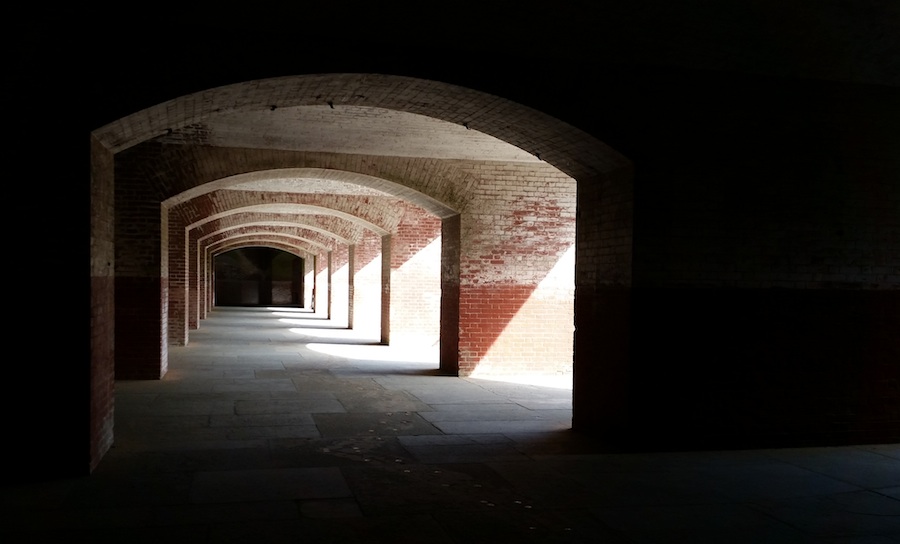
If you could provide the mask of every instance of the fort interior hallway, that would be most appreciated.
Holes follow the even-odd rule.
[[[5,79],[12,126],[7,174],[7,295],[14,311],[4,401],[3,529],[28,539],[79,532],[102,538],[171,536],[217,540],[259,530],[277,535],[397,535],[397,520],[439,541],[515,538],[665,542],[673,539],[896,543],[900,385],[900,17],[895,0],[561,1],[526,10],[499,3],[457,1],[441,9],[287,3],[276,8],[204,11],[149,5],[139,16],[110,10],[89,14],[76,5],[12,16]],[[284,308],[268,323],[263,302],[313,304],[314,317]],[[567,389],[502,381],[523,375],[566,380]],[[261,305],[236,312],[215,304],[217,279],[224,298]],[[241,267],[269,262],[257,277]]]
[[[160,381],[126,380],[117,383],[116,443],[93,475],[0,489],[0,538],[5,542],[179,543],[278,542],[386,543],[672,543],[679,542],[778,543],[900,542],[900,446],[890,445],[692,452],[616,452],[571,431],[571,384],[547,382],[541,385],[435,375],[438,366],[433,353],[397,351],[298,308],[224,308],[215,309],[189,345],[171,349],[169,373]]]

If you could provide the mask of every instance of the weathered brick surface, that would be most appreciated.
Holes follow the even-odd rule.
[[[336,325],[343,326],[348,325],[349,319],[349,246],[338,246],[336,249],[330,252],[331,258],[331,319]]]
[[[381,237],[369,232],[363,238],[355,247],[354,252],[355,269],[354,292],[353,306],[354,310],[354,329],[374,340],[381,340],[382,322],[381,304],[382,290],[382,266]]]
[[[449,375],[459,375],[460,309],[460,266],[461,242],[460,237],[461,217],[457,215],[452,217],[444,218],[441,223],[441,268],[440,279],[441,283],[439,364],[441,373]]]
[[[459,279],[460,285],[460,324],[459,365],[461,374],[505,374],[523,372],[570,372],[572,367],[575,219],[576,186],[574,180],[549,165],[513,165],[469,162],[456,164],[477,179],[472,204],[461,214]]]
[[[293,174],[310,172],[314,180],[322,169],[344,171],[347,179],[366,188],[377,190],[421,206],[439,216],[451,215],[466,206],[471,196],[469,190],[474,180],[448,162],[434,159],[399,157],[380,157],[377,161],[365,156],[315,152],[166,145],[151,142],[127,151],[128,160],[138,163],[131,168],[142,171],[143,178],[164,201],[181,204],[186,195],[202,195],[206,192],[221,190],[235,198],[245,191],[228,191],[229,188],[244,182],[249,174],[258,171],[271,171],[276,180],[283,175],[282,171]],[[317,195],[327,200],[329,195]],[[280,198],[276,193],[271,198]]]
[[[162,214],[158,190],[146,181],[146,173],[140,161],[134,160],[133,155],[140,155],[140,148],[120,156],[116,156],[115,165],[115,320],[115,377],[121,378],[159,379],[166,371],[167,362],[168,310],[168,247],[169,243],[168,214]]]
[[[188,344],[188,318],[187,314],[189,307],[189,268],[188,259],[189,255],[187,226],[182,218],[171,210],[162,210],[168,217],[168,252],[163,254],[164,268],[168,270],[167,278],[168,284],[168,321],[169,325],[168,340],[172,345],[181,346]]]
[[[199,322],[205,315],[201,308],[202,296],[204,285],[202,278],[202,258],[203,252],[198,249],[198,233],[195,228],[188,231],[188,236],[186,252],[186,257],[188,261],[188,309],[186,317],[188,329],[193,330],[199,328]]]
[[[390,318],[391,342],[395,345],[437,346],[439,338],[441,267],[441,220],[418,207],[403,205],[403,218],[396,231],[391,237],[391,295]]]
[[[314,261],[314,276],[315,274],[313,294],[314,308],[317,315],[327,317],[330,311],[329,304],[329,292],[331,288],[330,281],[330,271],[328,253],[317,255]]]
[[[167,132],[169,128],[203,124],[207,117],[238,111],[265,111],[273,105],[283,108],[304,105],[362,105],[421,114],[480,131],[516,146],[553,164],[574,178],[594,176],[627,163],[618,153],[587,133],[540,112],[497,96],[488,95],[467,88],[434,81],[388,75],[364,74],[322,74],[275,78],[235,84],[181,97],[169,103],[145,109],[95,130],[94,134],[106,147],[118,152]]]
[[[514,296],[520,310],[527,300],[530,304],[520,317],[518,309],[495,312],[489,327],[482,326],[483,315],[467,329],[465,320],[473,316],[460,311],[463,336],[467,336],[467,349],[460,352],[463,373],[472,373],[490,350],[491,362],[485,361],[481,372],[566,371],[571,369],[573,262],[564,258],[574,244],[575,185],[573,180],[547,164],[514,165],[469,161],[450,161],[440,172],[456,172],[454,178],[442,180],[448,186],[455,179],[465,180],[468,191],[460,238],[460,281],[462,286],[497,285],[493,297],[506,288],[511,293],[523,286],[535,294],[531,297]],[[232,244],[262,231],[280,232],[285,237],[290,230],[311,237],[333,249],[341,245],[321,233],[334,231],[343,239],[356,242],[364,231],[359,226],[346,230],[343,216],[304,215],[302,221],[308,228],[291,228],[282,207],[297,206],[299,210],[331,209],[363,219],[383,230],[391,229],[392,238],[416,226],[402,224],[403,211],[412,208],[395,199],[382,197],[285,194],[263,191],[218,190],[178,203],[169,214],[168,261],[170,296],[170,339],[176,346],[186,342],[189,326],[200,318],[185,314],[192,295],[187,293],[190,269],[182,245],[182,236],[172,232],[187,226],[198,229],[197,240],[202,247],[213,248],[227,240]],[[402,291],[396,296],[390,291],[398,285],[410,289],[405,281],[390,282],[387,268],[382,273],[380,316],[382,342],[389,342],[392,326],[398,327],[397,334],[411,340],[416,329],[432,323],[419,332],[434,335],[440,330],[434,319],[413,319],[397,313],[400,306],[408,313],[418,306],[398,303],[408,298]],[[434,314],[440,306],[440,291],[434,286],[417,294],[425,296],[428,303],[417,311]],[[334,284],[317,277],[314,284],[326,290],[315,293],[317,300],[333,311],[328,295]],[[147,156],[168,148],[151,146],[140,155],[142,171],[153,170]],[[535,311],[545,333],[540,338],[526,331],[537,321],[524,315]],[[164,153],[168,173],[180,171],[170,153]],[[391,258],[398,272],[405,255]],[[439,267],[440,260],[426,261],[423,255],[420,261],[431,267]],[[411,247],[401,236],[399,249]],[[436,231],[439,219],[433,218],[430,228]],[[506,341],[496,343],[499,334],[506,334]],[[313,253],[317,250],[311,246],[299,246]],[[167,186],[160,186],[159,191],[172,190]],[[411,278],[413,285],[422,281]]]
[[[115,358],[115,375],[117,379],[159,379],[164,375],[167,369],[168,344],[166,338],[168,331],[168,309],[166,293],[166,283],[158,278],[131,277],[117,276],[115,280],[115,294],[117,300],[128,301],[128,304],[116,304],[115,333],[116,337]]]
[[[113,443],[114,385],[115,303],[114,263],[115,257],[114,220],[114,156],[91,138],[91,241],[90,373],[90,402],[89,471],[94,469]]]

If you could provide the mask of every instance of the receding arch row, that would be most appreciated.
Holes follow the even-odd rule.
[[[241,83],[174,100],[121,119],[92,132],[92,303],[99,308],[114,305],[120,282],[136,295],[128,300],[140,300],[146,322],[166,322],[152,311],[166,306],[153,300],[153,289],[165,296],[173,287],[167,272],[153,276],[154,261],[132,252],[122,270],[135,271],[130,278],[114,277],[115,249],[121,244],[107,225],[112,214],[125,209],[114,196],[119,179],[113,169],[114,155],[180,126],[232,112],[259,111],[272,104],[320,105],[328,94],[335,105],[359,104],[419,114],[469,127],[518,146],[577,180],[579,208],[578,277],[579,304],[575,316],[601,313],[615,320],[609,305],[592,304],[596,286],[630,287],[631,237],[631,170],[628,161],[595,139],[555,119],[500,98],[446,84],[391,76],[324,74]],[[158,202],[208,181],[256,170],[301,167],[335,168],[377,175],[453,205],[462,213],[473,203],[471,185],[476,177],[440,160],[387,157],[372,158],[271,150],[236,153],[234,149],[184,148],[183,156],[208,160],[193,170],[175,161],[160,166],[151,178],[167,180],[165,174],[178,169],[200,175],[191,179],[177,179]],[[115,312],[92,312],[92,396],[113,396],[104,387],[112,373],[114,330],[105,320]],[[502,291],[495,294],[489,255],[505,249],[492,242],[490,233],[482,231],[477,240],[485,265],[484,272],[442,286],[447,291],[470,291],[471,282],[479,282],[486,295],[502,297]],[[92,467],[109,447],[112,432],[111,403],[92,404],[92,419],[99,430],[92,435]],[[575,390],[575,413],[583,423],[594,416],[581,410],[578,398],[596,382],[604,379],[602,373],[581,372],[581,387]],[[590,329],[577,329],[579,358],[589,362],[598,354]],[[472,233],[487,223],[467,224],[471,216],[445,218],[445,228],[465,231],[464,243],[472,244]],[[475,335],[462,315],[445,322],[459,334]],[[163,338],[161,367],[151,367],[145,377],[165,372],[165,342]],[[163,230],[168,241],[184,239],[177,230],[187,224],[175,224],[176,234]],[[446,253],[466,253],[466,246],[446,249]],[[457,182],[447,183],[445,173],[455,174]]]
[[[193,330],[200,328],[200,323],[216,305],[221,303],[217,297],[219,279],[216,270],[216,259],[231,252],[249,248],[265,248],[277,250],[301,259],[302,267],[300,275],[296,280],[301,280],[300,299],[293,302],[303,302],[303,306],[315,311],[315,307],[311,302],[315,299],[317,292],[317,277],[313,268],[309,268],[309,263],[314,263],[316,252],[310,252],[306,244],[276,235],[264,233],[260,235],[248,235],[220,241],[204,248],[198,277],[197,300],[192,300],[197,311],[196,316],[191,316],[190,327]]]
[[[252,212],[286,214],[298,216],[332,216],[349,222],[362,228],[370,230],[381,236],[389,234],[389,231],[358,216],[338,210],[313,205],[292,203],[274,203],[270,204],[263,204],[249,205],[239,208],[214,214],[185,227],[194,228],[203,224],[237,213],[254,213]]]
[[[317,186],[318,182],[336,182],[352,188],[347,191],[351,195],[383,195],[396,197],[416,205],[439,217],[447,217],[455,215],[458,211],[439,200],[407,186],[387,179],[369,174],[335,169],[306,167],[308,168],[287,168],[255,171],[237,174],[208,182],[178,194],[163,201],[164,206],[171,207],[185,203],[193,199],[215,191],[244,188],[250,190],[308,193],[323,193]]]
[[[318,242],[302,235],[308,230],[302,222],[280,221],[255,221],[209,229],[201,236],[190,236],[189,254],[196,254],[197,258],[189,257],[189,291],[186,297],[188,301],[184,324],[180,315],[170,315],[170,325],[173,330],[169,340],[176,345],[182,345],[182,337],[186,343],[190,330],[199,327],[199,320],[205,317],[204,303],[208,304],[209,295],[206,291],[211,282],[208,276],[211,269],[209,252],[215,252],[218,247],[230,247],[249,244],[246,240],[280,239],[295,243],[310,242],[301,246],[321,262],[327,263],[328,275],[327,286],[331,287],[331,254],[354,252],[357,240],[348,240],[335,237],[323,229],[318,229],[327,243]],[[352,308],[354,301],[350,300],[349,285],[355,280],[351,275],[343,279],[349,284],[342,286],[349,309],[337,313],[348,316],[348,323],[352,324]],[[371,228],[371,236],[378,240],[380,253],[389,253],[390,239]],[[381,270],[376,290],[380,291],[382,287],[390,284],[390,270]],[[382,340],[389,337],[388,321],[383,321],[384,329],[381,334]],[[228,215],[223,215],[217,219],[206,223],[199,222],[196,227],[214,224]],[[257,212],[251,215],[257,220],[267,214]],[[332,304],[328,297],[328,315],[331,316]],[[350,265],[351,269],[356,259],[351,259]],[[359,261],[361,267],[368,261]],[[185,334],[184,327],[188,330]]]
[[[306,299],[312,301],[316,300],[320,284],[324,282],[327,290],[331,291],[333,270],[330,255],[341,250],[316,244],[297,236],[275,231],[257,231],[227,238],[204,245],[198,249],[201,264],[198,276],[197,294],[198,298],[197,320],[191,318],[190,329],[199,328],[199,320],[204,318],[213,305],[213,274],[215,258],[230,251],[253,247],[267,247],[284,251],[303,259],[305,268],[302,274],[308,280]],[[329,296],[326,305],[319,304],[319,309],[325,308],[329,317],[332,313],[331,300]],[[353,252],[352,245],[343,247],[343,252]],[[353,309],[349,305],[341,314],[348,315]],[[311,309],[316,310],[316,305],[312,304]],[[349,297],[349,285],[346,290]]]
[[[208,290],[211,284],[212,254],[219,248],[251,245],[253,242],[277,240],[302,250],[315,257],[330,254],[339,246],[350,247],[352,243],[323,229],[309,230],[301,223],[279,222],[239,224],[213,230],[201,236],[194,235],[197,229],[192,229],[189,234],[186,252],[177,251],[174,259],[179,260],[181,254],[186,254],[187,261],[183,267],[177,267],[185,271],[183,298],[185,302],[183,309],[179,307],[177,312],[171,312],[169,318],[169,340],[174,346],[187,344],[190,330],[198,328],[200,320],[204,318],[211,304]]]
[[[297,202],[268,202],[260,204],[248,204],[246,200],[238,201],[239,207],[227,209],[228,203],[204,207],[208,214],[188,224],[183,224],[192,217],[185,210],[201,208],[191,205],[193,201],[211,193],[207,192],[190,200],[184,200],[171,209],[163,205],[162,221],[170,230],[168,249],[162,256],[162,269],[169,272],[168,311],[168,340],[175,345],[186,345],[189,341],[190,328],[197,326],[201,311],[199,302],[203,297],[198,293],[205,283],[198,277],[200,266],[191,254],[192,232],[199,227],[239,214],[255,214],[261,216],[268,214],[279,214],[292,217],[299,226],[307,222],[303,218],[317,218],[322,224],[318,227],[321,232],[337,232],[343,234],[340,238],[352,243],[358,243],[366,229],[381,237],[385,236],[390,232],[381,226],[349,212],[328,207]],[[330,225],[327,229],[324,223],[329,220],[342,222],[343,226]],[[296,200],[302,200],[301,195],[287,193]],[[360,209],[364,213],[370,210]]]
[[[312,258],[313,254],[309,253],[303,246],[294,244],[289,241],[282,241],[276,238],[258,237],[239,240],[232,240],[222,244],[210,252],[210,255],[214,257],[237,249],[241,249],[249,247],[266,247],[280,250],[295,256],[306,259]]]
[[[199,238],[205,237],[218,231],[227,229],[238,228],[244,225],[264,225],[292,227],[301,227],[318,237],[343,243],[351,243],[359,238],[365,229],[335,216],[286,214],[267,212],[249,212],[238,209],[233,213],[224,215],[216,220],[202,223],[193,228]]]
[[[243,233],[255,228],[264,229],[280,229],[291,230],[299,232],[304,231],[308,231],[327,239],[331,244],[338,243],[348,245],[352,243],[351,241],[322,228],[302,223],[295,223],[283,221],[248,221],[248,222],[230,226],[221,226],[202,235],[197,238],[197,242],[203,242],[214,237],[225,237],[230,236],[232,231],[239,230]],[[303,238],[310,242],[323,248],[329,248],[329,245],[309,238]]]
[[[199,328],[199,319],[205,318],[207,312],[212,306],[212,277],[213,263],[216,256],[234,249],[258,246],[292,247],[294,253],[306,259],[305,275],[308,294],[305,300],[320,301],[311,305],[314,310],[323,311],[327,318],[345,322],[347,328],[354,328],[354,308],[367,308],[370,316],[367,322],[374,324],[374,333],[384,343],[388,343],[390,336],[390,313],[382,310],[382,306],[391,302],[384,298],[384,292],[391,283],[391,270],[379,265],[363,276],[369,279],[361,281],[358,275],[369,262],[362,257],[357,258],[357,244],[338,244],[333,247],[317,244],[310,244],[308,240],[293,234],[298,228],[283,227],[257,227],[253,230],[231,233],[220,239],[210,238],[197,246],[198,260],[197,284],[191,286],[191,307],[196,309],[197,318],[190,318],[190,329]],[[390,236],[377,237],[372,234],[373,239],[378,241],[378,253],[389,253]],[[372,316],[383,316],[373,322]]]
[[[347,216],[339,213],[327,216],[317,215],[301,215],[297,213],[323,210],[318,206],[291,203],[254,205],[244,206],[215,214],[187,226],[188,230],[203,228],[203,234],[198,236],[190,235],[190,252],[194,252],[194,244],[196,243],[198,259],[202,261],[196,265],[193,257],[189,257],[190,278],[186,283],[190,290],[186,296],[188,315],[183,318],[175,313],[170,314],[170,326],[173,330],[169,339],[178,345],[188,341],[189,330],[199,326],[199,320],[206,316],[201,302],[204,298],[203,290],[208,281],[203,274],[203,269],[210,266],[203,261],[204,251],[202,247],[207,241],[233,237],[237,234],[245,236],[264,228],[268,231],[277,230],[285,232],[302,232],[307,230],[319,233],[329,240],[326,244],[307,239],[311,242],[320,244],[319,250],[332,251],[335,244],[348,246],[359,242],[360,235],[353,236],[352,240],[334,234],[334,224],[327,229],[307,224],[311,218],[322,217]],[[386,231],[368,223],[363,219],[358,219],[357,226],[366,227],[377,236],[384,236]],[[220,224],[228,218],[237,216],[253,220],[240,221],[223,228]],[[264,221],[260,219],[273,215],[293,219],[290,221]],[[398,222],[405,212],[392,205]],[[366,197],[366,207],[361,211],[366,212],[372,207]],[[389,276],[382,279],[384,285],[389,284]],[[302,200],[305,195],[289,195],[298,197]],[[381,337],[388,338],[386,331]],[[382,245],[390,242],[383,240]],[[176,250],[175,259],[180,251]],[[315,254],[315,249],[309,248]],[[428,210],[421,211],[427,214]]]
[[[302,250],[314,255],[323,252],[332,251],[332,248],[318,242],[297,235],[274,231],[256,230],[254,231],[249,231],[236,235],[228,236],[216,241],[210,241],[204,244],[200,248],[201,251],[210,251],[213,255],[219,250],[227,245],[238,243],[246,243],[249,239],[251,242],[262,240],[266,236],[275,238],[288,242],[293,242],[298,250]]]

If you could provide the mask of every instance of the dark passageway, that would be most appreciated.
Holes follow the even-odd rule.
[[[457,2],[438,13],[373,4],[326,9],[298,3],[269,8],[195,13],[151,5],[140,14],[85,13],[80,5],[12,15],[6,78],[12,110],[10,187],[26,188],[8,203],[18,221],[8,290],[18,311],[11,337],[34,355],[11,358],[6,414],[3,529],[26,541],[75,535],[92,540],[241,540],[243,535],[397,541],[397,528],[431,541],[816,542],[897,541],[900,423],[900,130],[900,14],[891,0],[680,2],[642,0],[618,3],[566,1],[526,10],[499,4]],[[214,256],[253,246],[283,250],[303,260],[302,303],[254,333],[258,313],[236,314],[214,304]],[[257,285],[259,303],[283,292]]]

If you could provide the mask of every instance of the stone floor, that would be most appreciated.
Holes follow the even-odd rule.
[[[900,445],[706,452],[612,453],[571,431],[571,376],[497,380],[440,376],[432,350],[403,351],[371,342],[312,313],[298,309],[218,308],[192,333],[189,346],[170,348],[169,371],[161,381],[116,381],[115,444],[90,477],[0,488],[0,542],[179,543],[282,542],[327,543],[788,543],[883,544],[900,542]]]

